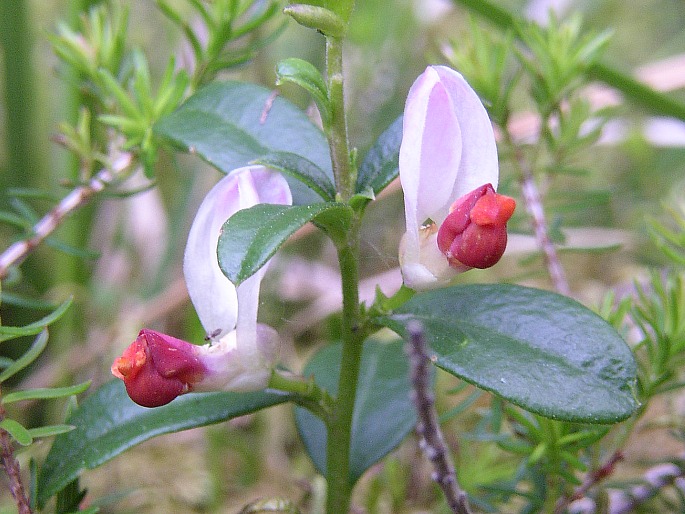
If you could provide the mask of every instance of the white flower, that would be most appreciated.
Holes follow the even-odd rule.
[[[260,166],[236,169],[218,182],[203,200],[190,230],[184,258],[184,272],[189,293],[201,322],[213,344],[199,346],[150,330],[142,330],[138,337],[112,365],[113,374],[124,381],[130,397],[139,404],[150,407],[164,405],[179,395],[191,391],[229,390],[234,391],[260,390],[266,387],[277,357],[279,339],[275,329],[257,323],[260,284],[266,269],[266,265],[236,288],[218,267],[217,246],[222,227],[226,220],[238,211],[260,203],[291,204],[292,200],[288,184],[281,175]]]
[[[488,184],[492,185],[492,194],[497,186],[499,170],[494,134],[488,115],[477,95],[460,74],[445,66],[430,66],[415,82],[410,89],[405,107],[403,126],[403,136],[399,157],[399,174],[404,193],[406,229],[400,248],[400,262],[405,285],[415,289],[427,289],[445,284],[456,274],[472,267],[440,250],[437,243],[438,231],[450,214],[474,194],[484,195],[485,191],[475,192]],[[496,195],[495,205],[501,204],[502,195]],[[498,225],[503,218],[501,214],[496,216]],[[507,201],[507,208],[513,212],[512,204]]]

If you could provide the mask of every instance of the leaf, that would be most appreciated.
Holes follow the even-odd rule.
[[[52,399],[61,398],[82,393],[87,390],[91,382],[87,381],[77,385],[57,388],[40,388],[16,392],[4,395],[1,401],[2,404],[7,404],[19,401]]]
[[[305,184],[325,200],[330,201],[334,200],[336,192],[335,187],[325,172],[313,163],[305,158],[295,154],[287,152],[278,152],[258,158],[254,162],[254,164],[259,164],[267,167],[287,174],[296,178]]]
[[[219,265],[225,275],[237,286],[258,271],[287,239],[298,229],[310,221],[319,222],[331,231],[342,232],[351,215],[351,209],[346,205],[334,203],[318,203],[310,205],[289,206],[268,204],[260,204],[239,211],[229,218],[223,226],[217,249]]]
[[[187,394],[162,407],[148,409],[134,404],[127,396],[123,382],[115,380],[104,385],[83,401],[81,405],[68,419],[67,423],[76,426],[75,430],[57,436],[48,454],[38,479],[38,505],[42,508],[48,499],[78,477],[83,470],[95,468],[132,447],[155,436],[216,423],[288,401],[289,395],[261,392],[241,393],[229,392],[195,393]]]
[[[61,304],[54,312],[35,322],[22,327],[0,326],[0,342],[18,337],[34,335],[39,333],[48,325],[59,319],[66,311],[72,302],[71,298]]]
[[[28,430],[29,435],[34,439],[39,438],[55,436],[61,434],[66,433],[70,431],[75,429],[76,427],[72,425],[62,424],[58,424],[54,425],[49,425]]]
[[[393,180],[399,175],[399,150],[402,139],[403,118],[399,117],[382,133],[367,154],[359,169],[356,188],[356,192],[362,192],[369,187],[377,194],[381,191]]]
[[[48,339],[48,334],[47,329],[44,329],[36,338],[30,348],[19,358],[11,364],[0,373],[0,384],[29,365],[40,355],[47,345]]]
[[[325,127],[329,125],[331,116],[330,105],[326,83],[318,69],[311,63],[302,59],[296,58],[288,58],[278,62],[276,68],[276,85],[280,85],[285,82],[291,82],[305,89],[313,98],[319,110],[323,123]]]
[[[412,429],[416,422],[416,415],[410,397],[409,365],[403,349],[401,340],[386,344],[368,340],[364,346],[353,418],[350,457],[350,480],[353,484],[367,469],[394,449]],[[305,446],[317,469],[324,475],[326,470],[326,428],[323,421],[305,409],[297,407],[296,412],[296,423]],[[342,345],[334,344],[322,348],[306,366],[303,375],[309,376],[313,375],[316,383],[333,394],[337,394],[337,381],[340,366]]]
[[[636,365],[631,351],[615,330],[600,317],[572,299],[549,292],[513,285],[468,285],[447,288],[416,295],[392,314],[375,320],[406,337],[408,323],[418,319],[423,325],[427,342],[434,353],[434,363],[443,369],[483,389],[490,391],[523,408],[550,418],[589,423],[612,423],[627,418],[639,406],[632,393],[636,378]]]
[[[0,429],[5,431],[22,446],[29,445],[34,441],[28,430],[22,425],[15,420],[6,418],[0,421]]]
[[[234,82],[215,82],[201,89],[174,112],[155,123],[154,132],[186,151],[196,154],[220,170],[226,173],[275,152],[289,152],[300,156],[310,161],[319,168],[332,180],[332,171],[328,144],[321,130],[312,123],[303,112],[283,98],[274,98],[269,90],[253,84]],[[298,181],[290,179],[294,202],[300,204],[316,202],[318,198]]]

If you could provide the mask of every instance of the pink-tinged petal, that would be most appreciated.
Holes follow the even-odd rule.
[[[253,166],[238,169],[221,179],[206,196],[200,207],[190,230],[184,258],[184,272],[189,294],[205,330],[214,338],[218,339],[235,328],[238,316],[238,300],[235,287],[220,270],[217,257],[217,245],[221,229],[225,221],[237,211],[261,203],[273,203],[290,204],[292,200],[287,182],[281,175],[260,166]]]
[[[266,325],[258,324],[255,328],[255,338],[251,346],[237,341],[240,337],[237,331],[230,332],[217,343],[203,348],[201,358],[208,371],[203,380],[195,385],[194,390],[199,391],[227,390],[234,391],[251,391],[264,389],[267,385],[277,358],[280,341],[278,334],[274,329]]]
[[[422,224],[426,219],[446,216],[448,207],[454,199],[452,191],[459,169],[461,159],[462,147],[461,129],[455,112],[453,102],[434,68],[429,67],[417,80],[409,91],[404,113],[403,126],[403,137],[399,155],[399,173],[405,196],[405,208],[409,224]]]
[[[425,290],[446,285],[454,276],[457,272],[456,268],[451,267],[444,254],[439,249],[436,241],[438,228],[435,224],[420,228],[418,233],[420,260],[410,261],[406,259],[405,245],[409,233],[405,234],[400,244],[400,266],[402,273],[403,281],[406,286],[416,290]],[[469,268],[465,267],[460,272]]]
[[[404,193],[406,228],[400,250],[400,263],[405,284],[415,289],[426,289],[445,284],[456,274],[471,267],[453,261],[449,263],[437,246],[436,232],[450,212],[450,206],[454,200],[485,183],[497,184],[498,176],[497,153],[493,130],[487,113],[477,95],[459,73],[442,65],[427,68],[410,89],[405,108],[403,135],[399,158],[399,173]]]
[[[198,356],[199,347],[173,337],[153,331],[144,329],[133,343],[114,362],[111,368],[113,375],[123,380],[128,394],[133,401],[144,407],[158,407],[168,403],[178,396],[193,389],[194,384],[200,382],[206,374],[207,369]]]
[[[452,101],[461,131],[461,157],[458,174],[452,190],[452,200],[458,198],[484,184],[490,183],[497,190],[499,173],[497,149],[491,121],[479,97],[466,81],[461,74],[445,66],[434,66],[435,70],[438,74]]]

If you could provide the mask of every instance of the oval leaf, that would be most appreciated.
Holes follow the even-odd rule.
[[[159,435],[207,425],[223,421],[288,401],[289,395],[262,392],[240,393],[230,392],[192,393],[181,396],[168,405],[152,409],[141,407],[133,403],[126,393],[123,382],[115,380],[104,385],[84,401],[67,421],[77,429],[56,437],[38,477],[38,505],[42,507],[48,499],[78,477],[83,470],[95,468],[135,445]]]
[[[412,429],[416,422],[416,414],[410,399],[411,388],[408,361],[403,351],[403,344],[400,340],[387,344],[369,341],[364,346],[353,419],[350,459],[350,480],[353,484],[367,469],[394,449]],[[323,421],[305,409],[298,407],[296,411],[296,423],[304,444],[318,471],[325,475],[326,467],[326,428]],[[316,354],[303,371],[305,376],[313,375],[316,383],[332,394],[336,394],[341,357],[341,344],[333,344],[325,347]]]
[[[329,203],[319,203],[310,205],[292,206],[261,204],[239,211],[229,218],[223,226],[217,249],[219,265],[225,275],[237,286],[261,268],[283,243],[298,229],[308,222],[319,221],[331,231],[339,231],[351,215],[351,209],[343,204]]]
[[[328,97],[327,86],[320,72],[314,65],[307,61],[297,58],[288,58],[278,62],[276,69],[276,84],[279,85],[285,82],[291,82],[298,85],[306,90],[313,98],[319,110],[324,126],[328,126],[330,122],[330,103]]]
[[[356,190],[359,194],[370,188],[376,194],[383,190],[388,184],[398,176],[399,170],[399,150],[402,139],[403,118],[399,117],[382,133],[366,155],[364,160],[359,169]]]
[[[295,154],[287,152],[277,152],[259,158],[254,161],[254,164],[259,164],[280,172],[293,176],[305,184],[325,200],[331,201],[334,200],[336,192],[335,187],[323,170],[310,161],[305,158]]]
[[[415,319],[423,324],[427,341],[434,353],[434,362],[443,369],[479,387],[492,392],[528,410],[550,418],[589,423],[612,423],[627,418],[639,406],[632,393],[636,378],[636,365],[631,351],[616,331],[600,317],[572,299],[550,292],[513,285],[468,285],[436,290],[415,296],[391,315],[376,320],[406,337],[406,324]]]
[[[329,149],[326,139],[321,130],[312,123],[303,112],[283,98],[274,98],[269,90],[253,84],[236,82],[216,82],[201,89],[173,113],[162,118],[154,127],[155,133],[163,137],[184,150],[196,154],[223,172],[227,173],[274,152],[288,152],[302,156],[316,165],[332,180],[332,173]],[[298,204],[315,202],[318,198],[299,181],[290,179],[294,202]]]

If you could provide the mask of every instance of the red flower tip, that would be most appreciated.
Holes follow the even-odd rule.
[[[155,331],[144,329],[139,334],[137,338],[114,362],[111,368],[113,375],[123,380],[129,397],[141,406],[154,407],[165,405],[181,394],[192,390],[192,386],[204,377],[207,369],[197,356],[198,347],[192,344]]]
[[[438,230],[437,241],[439,249],[446,256],[451,267],[462,270],[464,266],[483,269],[490,267],[497,263],[503,254],[506,247],[507,239],[506,224],[513,214],[516,204],[514,199],[503,195],[497,194],[491,184],[485,184],[460,198],[452,205],[450,213]]]

